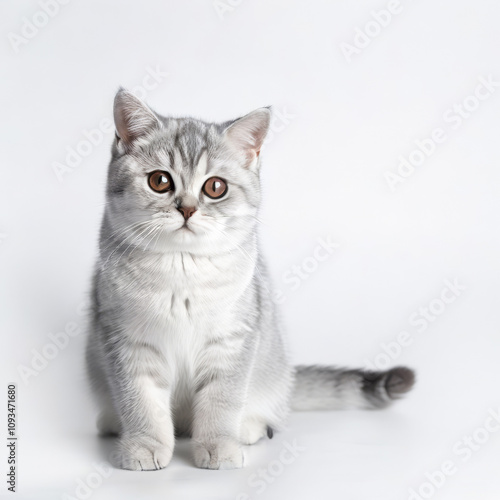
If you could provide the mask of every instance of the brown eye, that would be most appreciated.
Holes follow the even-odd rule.
[[[213,199],[220,198],[226,194],[227,190],[227,183],[223,180],[217,177],[212,177],[207,180],[203,186],[203,190],[204,194]]]
[[[163,193],[173,189],[174,185],[170,175],[166,171],[153,171],[149,176],[148,181],[150,188],[154,191],[159,193]]]

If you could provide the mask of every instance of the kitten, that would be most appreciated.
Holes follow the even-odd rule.
[[[270,123],[270,110],[264,107],[236,120],[218,124],[187,118],[166,118],[155,113],[132,94],[120,88],[113,103],[116,131],[107,183],[107,201],[100,234],[100,251],[93,282],[91,326],[87,350],[88,374],[102,411],[97,424],[101,434],[119,434],[120,467],[133,470],[154,470],[166,467],[171,459],[176,435],[191,435],[196,467],[225,470],[244,466],[243,445],[250,445],[282,428],[291,407],[298,410],[384,407],[411,389],[415,376],[407,367],[378,372],[310,366],[291,367],[281,329],[269,291],[271,287],[259,246],[256,227],[260,201],[259,154]]]

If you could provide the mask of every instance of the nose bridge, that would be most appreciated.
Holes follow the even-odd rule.
[[[196,212],[198,208],[198,204],[197,199],[194,195],[188,192],[183,192],[175,199],[176,203],[176,207],[178,211],[182,213],[183,216],[186,221]]]
[[[179,195],[176,199],[176,203],[177,207],[192,207],[197,208],[198,206],[198,200],[196,196],[195,196],[191,193],[185,191]]]

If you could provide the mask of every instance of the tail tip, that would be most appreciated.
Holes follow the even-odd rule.
[[[415,372],[407,367],[395,367],[388,371],[385,380],[385,388],[389,397],[392,399],[398,399],[411,390],[415,383]]]

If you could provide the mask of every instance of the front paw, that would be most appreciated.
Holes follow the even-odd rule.
[[[172,458],[173,449],[173,445],[166,445],[151,437],[124,437],[119,444],[119,466],[124,469],[131,470],[158,470],[166,467]]]
[[[244,456],[243,451],[239,443],[234,440],[227,438],[214,439],[208,442],[194,441],[194,461],[196,466],[200,468],[225,470],[242,468],[244,464]]]

